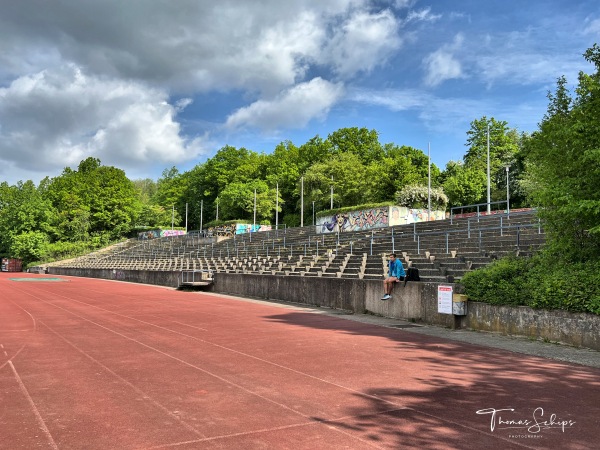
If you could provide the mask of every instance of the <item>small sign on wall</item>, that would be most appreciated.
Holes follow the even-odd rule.
[[[438,285],[438,313],[445,314],[452,314],[453,290],[453,286],[448,286]]]

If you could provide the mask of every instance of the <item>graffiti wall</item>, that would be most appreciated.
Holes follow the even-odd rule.
[[[207,229],[207,237],[219,236],[220,237],[232,237],[236,235],[254,232],[271,231],[271,225],[247,224],[241,224],[230,224],[216,227],[212,227]]]
[[[317,219],[317,232],[322,233],[330,233],[369,230],[375,228],[388,227],[389,207],[383,207],[349,212],[345,213],[336,214],[329,216],[321,217]]]
[[[257,225],[249,224],[237,224],[236,227],[236,234],[242,234],[252,232],[258,232],[269,231],[272,229],[271,225],[265,225],[255,224]]]
[[[154,239],[163,237],[176,236],[184,235],[187,233],[183,230],[168,230],[157,229],[153,230],[150,230],[138,233],[138,239],[145,240]]]
[[[427,209],[414,209],[398,206],[390,206],[388,207],[376,208],[332,215],[318,218],[316,227],[318,233],[329,233],[355,231],[360,231],[391,226],[402,225],[431,220],[441,220],[446,218],[445,211],[432,211],[429,215]]]

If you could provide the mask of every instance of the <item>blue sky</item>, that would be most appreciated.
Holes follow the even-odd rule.
[[[547,91],[553,91],[558,77],[565,74],[571,87],[576,84],[578,71],[592,72],[593,68],[581,57],[584,51],[600,40],[600,4],[595,0],[548,1],[292,0],[176,0],[118,0],[90,1],[0,0],[0,183],[54,176],[90,156],[125,170],[129,178],[158,178],[164,169],[175,166],[182,172],[214,155],[224,144],[270,153],[280,141],[289,140],[299,146],[316,135],[323,137],[342,127],[365,127],[379,131],[381,142],[412,146],[426,151],[430,142],[433,162],[443,168],[448,161],[461,159],[465,152],[466,133],[471,122],[484,116],[506,121],[511,128],[527,132],[535,130],[547,108]]]

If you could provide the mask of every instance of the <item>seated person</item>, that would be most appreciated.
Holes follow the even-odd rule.
[[[391,293],[393,289],[394,283],[403,280],[406,276],[403,266],[401,261],[396,258],[396,253],[389,254],[388,271],[387,277],[384,280],[384,295],[381,300],[387,300],[391,298]]]

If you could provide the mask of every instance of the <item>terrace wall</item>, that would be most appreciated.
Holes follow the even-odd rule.
[[[357,314],[370,313],[398,319],[406,319],[433,325],[465,328],[540,339],[600,350],[600,316],[589,314],[577,314],[561,311],[536,310],[526,307],[498,306],[468,301],[466,317],[437,313],[437,283],[409,282],[405,287],[397,285],[391,301],[381,301],[382,283],[378,280],[371,280],[242,274],[217,273],[212,288],[215,292],[262,299],[275,300],[345,310]],[[58,267],[49,267],[50,274],[109,279],[174,287],[179,285],[180,271],[165,271],[78,269]]]

